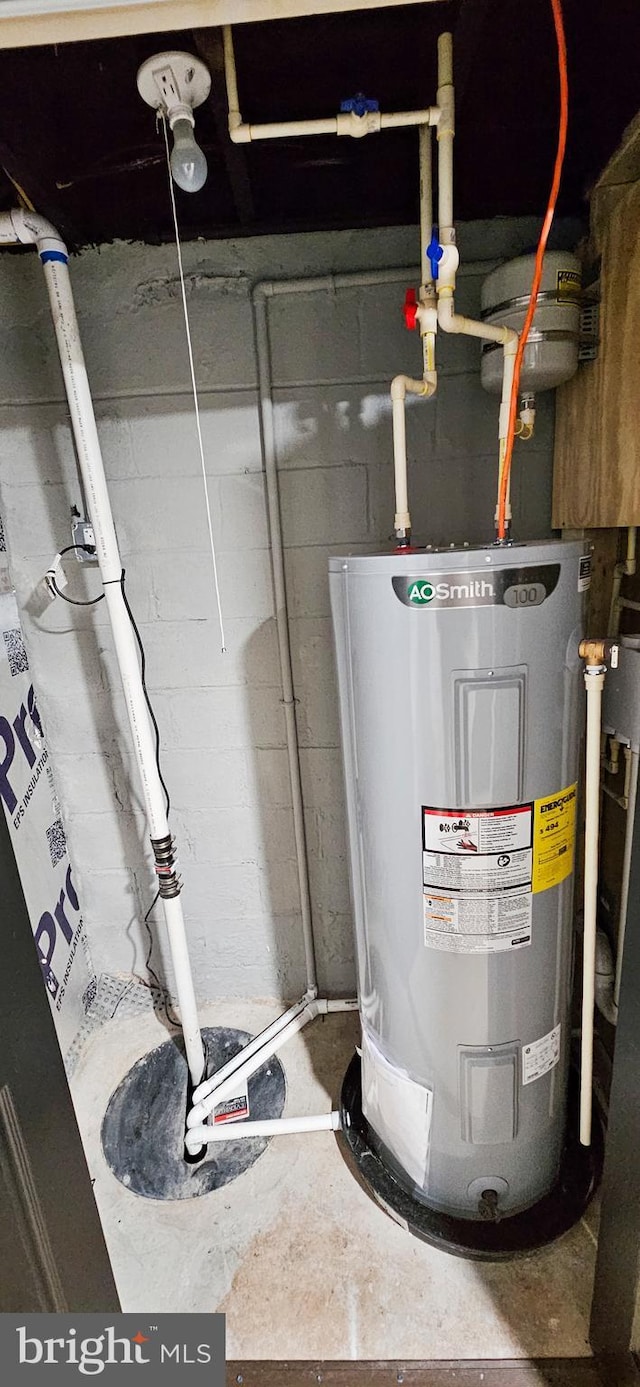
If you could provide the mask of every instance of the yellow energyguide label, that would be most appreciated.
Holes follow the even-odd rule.
[[[534,801],[533,852],[532,888],[534,893],[545,890],[557,885],[572,874],[574,862],[577,794],[577,784],[575,783],[556,793]]]

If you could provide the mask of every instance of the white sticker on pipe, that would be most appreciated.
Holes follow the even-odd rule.
[[[429,1088],[411,1079],[407,1074],[390,1063],[367,1033],[363,1030],[362,1053],[362,1106],[365,1117],[377,1135],[419,1188],[424,1188],[427,1176],[433,1095]]]
[[[523,1086],[538,1079],[555,1067],[559,1063],[561,1042],[561,1024],[558,1024],[554,1029],[538,1040],[522,1048]]]

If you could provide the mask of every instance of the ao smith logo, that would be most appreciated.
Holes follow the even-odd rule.
[[[431,602],[435,598],[443,602],[456,602],[476,597],[493,598],[495,594],[494,585],[487,580],[483,579],[459,584],[440,582],[434,585],[428,581],[416,581],[409,585],[407,594],[409,602],[413,605],[424,605]]]
[[[16,1329],[18,1340],[18,1361],[20,1365],[74,1366],[81,1375],[100,1375],[107,1367],[148,1365],[153,1362],[157,1364],[211,1364],[214,1355],[210,1344],[203,1342],[191,1348],[181,1343],[167,1344],[139,1331],[131,1337],[117,1337],[114,1326],[109,1326],[99,1336],[78,1338],[75,1328],[69,1328],[66,1337],[49,1337],[44,1339],[29,1334],[23,1325]],[[149,1346],[153,1346],[153,1357],[149,1353]]]
[[[493,582],[483,575],[466,574],[459,580],[442,580],[422,578],[393,578],[392,583],[396,595],[405,605],[414,607],[443,606],[466,606],[489,605],[496,601],[496,589]]]

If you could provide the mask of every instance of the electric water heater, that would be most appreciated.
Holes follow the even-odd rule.
[[[331,558],[330,589],[337,657],[362,1034],[362,1108],[380,1158],[412,1198],[460,1219],[500,1218],[527,1209],[548,1192],[557,1178],[564,1139],[570,1036],[574,846],[583,682],[578,651],[591,562],[579,541]]]

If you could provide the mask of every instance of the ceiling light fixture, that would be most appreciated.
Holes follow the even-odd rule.
[[[211,85],[210,74],[204,63],[190,54],[176,51],[167,51],[149,58],[141,66],[137,75],[137,84],[140,95],[147,104],[165,117],[173,134],[174,140],[171,156],[171,173],[176,184],[186,192],[197,192],[203,187],[207,177],[207,161],[194,136],[194,108],[206,101]]]

